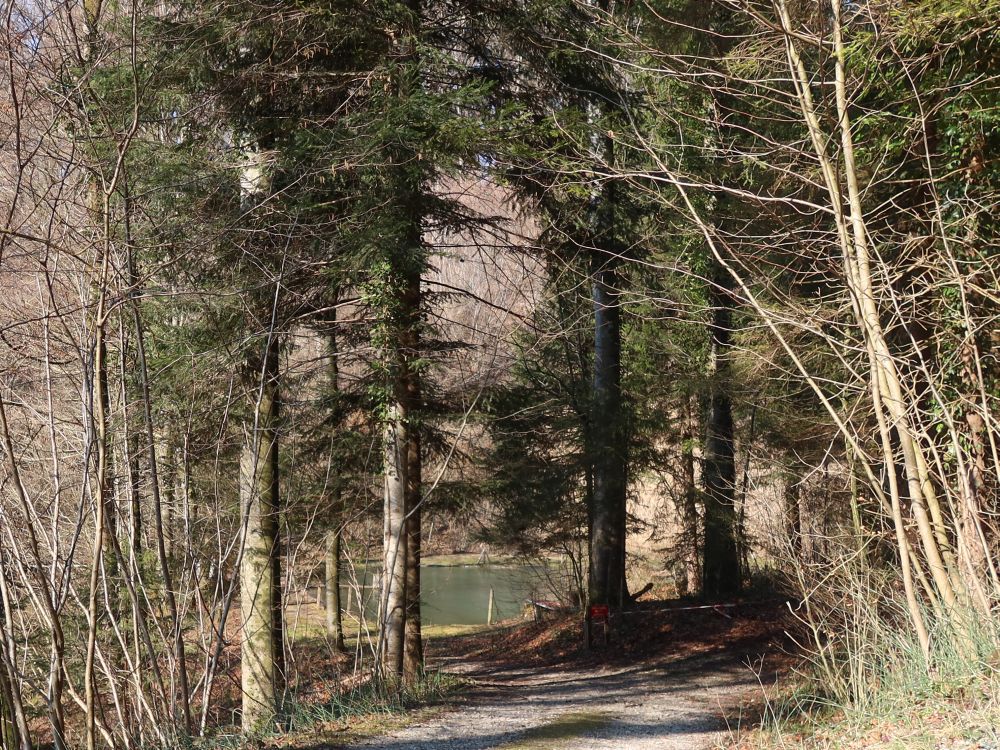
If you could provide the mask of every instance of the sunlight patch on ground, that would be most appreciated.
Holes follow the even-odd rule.
[[[519,739],[512,743],[502,745],[503,750],[549,750],[553,748],[568,747],[570,741],[599,730],[611,724],[613,719],[608,712],[567,712],[551,722],[529,730]]]

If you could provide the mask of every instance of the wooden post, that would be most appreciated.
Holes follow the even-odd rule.
[[[487,619],[487,625],[492,625],[494,605],[494,589],[491,587],[489,590],[488,604]]]

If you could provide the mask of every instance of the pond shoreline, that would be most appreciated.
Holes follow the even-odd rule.
[[[560,560],[551,558],[535,561],[528,561],[510,556],[498,556],[483,560],[480,554],[432,555],[421,562],[422,577],[421,590],[421,616],[424,624],[434,626],[475,626],[503,620],[521,618],[529,601],[539,599],[559,599],[559,594],[568,584],[568,575]],[[378,588],[380,561],[370,561],[345,571],[343,600],[356,617],[359,592],[364,592],[366,619],[370,621],[376,616],[372,608],[377,601],[372,595]]]

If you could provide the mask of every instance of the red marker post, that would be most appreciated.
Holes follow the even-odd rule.
[[[590,648],[593,644],[593,628],[596,623],[602,625],[603,641],[604,646],[608,645],[610,625],[610,609],[608,605],[604,604],[589,605],[585,624],[587,647]]]

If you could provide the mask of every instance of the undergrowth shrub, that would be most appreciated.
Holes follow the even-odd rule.
[[[998,703],[1000,683],[1000,622],[972,611],[948,611],[923,604],[923,614],[931,633],[930,653],[925,655],[911,627],[907,627],[906,601],[893,565],[872,554],[866,543],[834,545],[822,558],[807,562],[799,559],[790,567],[801,596],[798,606],[788,606],[801,626],[797,640],[804,658],[794,689],[768,703],[764,724],[766,729],[779,736],[791,727],[814,726],[835,719],[858,725],[904,716],[917,706],[932,705],[939,711],[949,700],[964,706]]]

